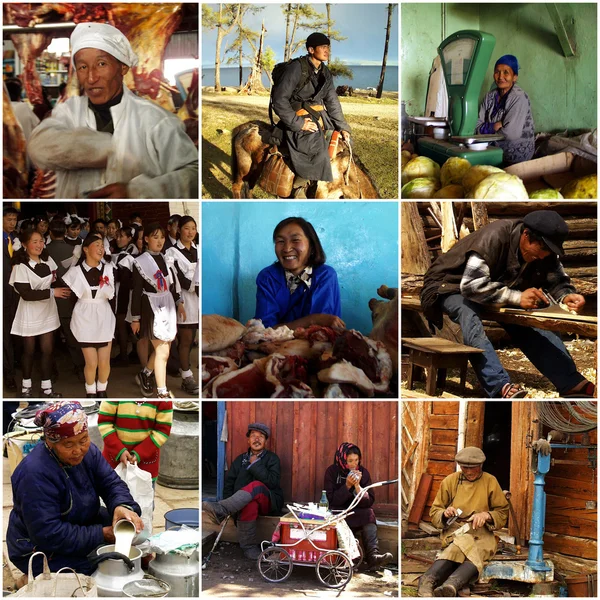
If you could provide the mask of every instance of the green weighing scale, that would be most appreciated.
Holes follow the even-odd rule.
[[[503,161],[503,152],[501,148],[488,146],[490,142],[504,140],[505,136],[501,134],[478,135],[474,134],[479,110],[479,96],[495,43],[495,36],[486,32],[471,30],[462,30],[451,35],[442,42],[438,48],[448,94],[448,119],[429,117],[408,117],[408,121],[420,127],[449,128],[448,139],[438,139],[423,135],[417,135],[417,153],[428,157],[443,165],[450,157],[459,157],[467,159],[472,165],[484,165],[500,166]]]

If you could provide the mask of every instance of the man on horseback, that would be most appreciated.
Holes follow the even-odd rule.
[[[327,129],[339,131],[346,142],[350,139],[350,128],[345,120],[339,100],[336,94],[331,73],[324,63],[329,59],[330,39],[322,33],[313,33],[306,39],[307,55],[290,62],[274,87],[272,97],[272,106],[280,121],[278,125],[286,142],[293,170],[296,176],[293,185],[293,198],[306,198],[306,191],[311,181],[334,181],[328,151],[326,136]],[[303,86],[302,84],[305,73],[308,78]]]

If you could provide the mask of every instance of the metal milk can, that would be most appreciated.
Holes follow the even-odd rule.
[[[92,576],[96,581],[98,592],[98,596],[105,597],[119,597],[124,596],[123,591],[124,585],[132,581],[143,579],[144,575],[141,566],[142,551],[135,547],[132,547],[128,559],[114,552],[114,544],[99,547],[96,551],[96,557],[91,561],[97,564],[97,569]]]
[[[173,407],[173,422],[169,438],[161,449],[158,479],[160,485],[171,488],[184,489],[199,489],[199,439],[200,435],[199,416],[199,410],[178,409],[175,401]]]
[[[168,583],[171,587],[168,597],[194,597],[198,598],[200,593],[199,580],[199,552],[197,548],[188,558],[173,551],[165,554],[156,554],[156,557],[149,563],[148,572],[152,575]]]

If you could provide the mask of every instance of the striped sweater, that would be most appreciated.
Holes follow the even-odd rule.
[[[137,458],[138,466],[151,474],[153,479],[158,476],[160,448],[168,439],[171,428],[173,413],[172,401],[144,401],[141,405],[134,401],[107,401],[102,401],[100,406],[98,423],[100,432],[104,441],[103,455],[114,469],[119,463],[119,459],[126,449]]]

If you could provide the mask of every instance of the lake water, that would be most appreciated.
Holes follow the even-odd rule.
[[[347,85],[357,88],[364,89],[368,87],[377,87],[381,71],[381,66],[365,66],[347,65],[352,69],[354,76],[352,80],[340,77],[334,77],[334,86]],[[239,84],[239,67],[226,67],[220,69],[221,86],[237,87]],[[386,66],[386,73],[384,83],[384,91],[398,91],[398,66]],[[214,68],[202,68],[202,86],[214,86]],[[246,82],[250,71],[250,67],[243,67],[243,82]],[[262,81],[265,88],[269,89],[269,80],[263,71],[262,77]]]

